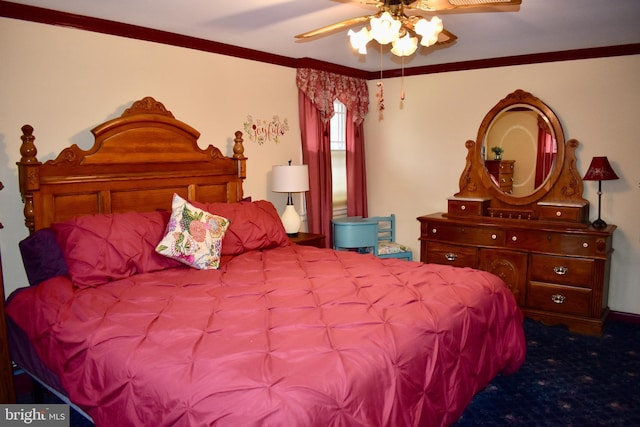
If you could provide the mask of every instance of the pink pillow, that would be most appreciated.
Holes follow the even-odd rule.
[[[259,200],[251,202],[223,203],[206,203],[191,201],[193,205],[211,213],[228,219],[230,223],[222,242],[222,255],[236,255],[248,251],[289,245],[290,241],[285,231],[276,209],[270,201]]]
[[[52,228],[64,255],[71,278],[75,285],[81,288],[98,286],[109,281],[117,280],[137,274],[165,269],[183,265],[177,261],[156,253],[155,248],[164,235],[170,213],[157,211],[144,213],[134,212],[81,216],[65,222],[53,224]]]

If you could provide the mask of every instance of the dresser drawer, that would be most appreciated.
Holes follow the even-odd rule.
[[[429,223],[427,231],[428,238],[434,240],[485,246],[504,246],[506,236],[506,232],[497,228],[449,225],[434,223]]]
[[[471,267],[475,268],[477,265],[477,247],[461,246],[428,241],[426,245],[427,249],[426,263],[432,263],[450,265],[458,267]]]
[[[448,215],[467,216],[486,216],[490,200],[455,199],[448,199]]]
[[[591,288],[594,274],[594,260],[542,255],[532,254],[530,265],[530,279],[534,281],[539,281],[556,283]]]
[[[530,308],[567,314],[586,316],[590,316],[590,307],[592,295],[592,291],[589,289],[531,281],[529,284],[526,299],[526,306]]]
[[[588,218],[588,204],[586,209],[582,206],[551,206],[539,205],[539,219],[544,220],[556,220],[576,222],[582,222],[585,218],[585,210]]]
[[[525,251],[543,252],[547,252],[559,254],[569,254],[577,256],[605,256],[611,246],[611,242],[602,237],[595,235],[562,233],[550,231],[522,230],[509,230],[506,243],[507,247]]]

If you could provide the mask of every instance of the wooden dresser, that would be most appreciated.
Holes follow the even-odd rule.
[[[13,373],[7,338],[6,320],[4,306],[5,299],[2,270],[2,265],[1,254],[0,257],[0,403],[15,403],[15,395],[13,379]],[[3,187],[2,182],[0,184],[0,191]],[[2,228],[2,224],[0,224],[0,228]]]
[[[589,223],[589,202],[583,198],[583,181],[577,169],[576,150],[579,144],[575,139],[566,141],[559,119],[547,105],[528,92],[516,90],[497,103],[487,114],[480,125],[477,141],[466,141],[467,154],[466,163],[459,180],[460,191],[448,200],[447,212],[419,216],[421,262],[445,264],[482,269],[501,277],[510,288],[525,315],[548,324],[563,324],[573,331],[590,334],[600,334],[608,313],[609,276],[615,225],[596,227]],[[509,151],[518,161],[518,168],[539,172],[542,184],[523,195],[514,196],[501,180],[496,183],[495,174],[512,174],[512,163],[485,159],[487,147],[496,145],[488,129],[510,127],[526,130],[525,134],[532,136],[526,144],[504,137],[499,142],[510,146]],[[513,185],[525,186],[516,180]],[[554,159],[549,165],[547,158]]]
[[[494,178],[503,192],[508,193],[513,193],[513,176],[515,164],[515,160],[485,160],[485,166],[489,174]]]
[[[439,213],[420,217],[421,262],[477,268],[496,274],[506,282],[526,316],[550,324],[565,324],[573,331],[590,334],[600,334],[608,312],[609,274],[614,226],[599,230],[590,227],[582,228],[573,228],[552,223],[532,225],[525,221],[486,218],[483,222],[476,219],[452,217]]]

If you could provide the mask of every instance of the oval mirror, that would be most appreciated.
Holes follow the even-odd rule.
[[[476,158],[484,167],[483,182],[497,198],[512,204],[525,204],[543,197],[555,182],[561,171],[564,160],[564,134],[558,119],[551,109],[535,96],[522,90],[517,90],[503,99],[491,109],[482,122],[478,132],[476,151]]]

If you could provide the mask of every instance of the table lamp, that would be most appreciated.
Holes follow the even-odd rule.
[[[584,180],[596,180],[599,182],[598,189],[598,218],[591,224],[593,228],[600,229],[604,228],[607,226],[606,222],[601,219],[601,197],[602,193],[601,184],[601,180],[615,180],[619,178],[612,168],[606,156],[600,157],[593,157],[588,170],[583,179]]]
[[[297,193],[309,191],[309,186],[308,165],[292,165],[290,160],[288,165],[275,165],[272,169],[272,191],[288,193],[287,204],[285,209],[281,216],[281,219],[288,236],[296,236],[300,230],[301,220],[300,216],[296,210],[293,202],[292,193]]]

